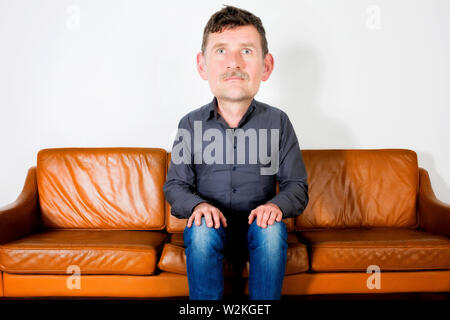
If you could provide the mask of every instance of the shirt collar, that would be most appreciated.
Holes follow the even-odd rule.
[[[215,96],[212,101],[207,105],[206,112],[206,116],[205,120],[209,120],[213,118],[217,120],[220,115],[217,111],[217,99]],[[243,119],[244,119],[256,109],[256,101],[257,100],[253,99],[252,100],[249,107],[243,117]]]

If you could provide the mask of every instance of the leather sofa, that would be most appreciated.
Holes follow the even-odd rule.
[[[187,221],[170,216],[170,205],[164,200],[163,187],[171,154],[160,148],[53,148],[40,150],[37,155],[37,164],[29,169],[22,192],[14,203],[0,208],[0,297],[49,297],[62,296],[183,298],[189,295],[182,233]],[[282,292],[283,296],[323,294],[417,292],[450,292],[450,206],[438,200],[433,192],[427,170],[418,167],[417,153],[404,149],[378,149],[374,150],[301,150],[308,174],[309,203],[305,211],[297,217],[283,220],[289,230],[287,263]],[[229,292],[229,281],[233,267],[224,260],[225,293]],[[248,276],[248,263],[241,275],[244,284]]]

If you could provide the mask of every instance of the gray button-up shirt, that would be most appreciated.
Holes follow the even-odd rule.
[[[281,110],[253,99],[245,114],[240,121],[237,128],[231,128],[217,112],[217,100],[215,96],[210,103],[190,112],[181,119],[178,126],[178,133],[172,148],[171,161],[163,191],[167,200],[171,206],[171,214],[179,218],[188,218],[197,204],[207,202],[218,208],[226,217],[229,212],[248,215],[251,210],[264,203],[271,202],[279,206],[283,213],[283,218],[300,215],[306,207],[309,199],[308,194],[307,175],[297,137],[287,114]],[[276,194],[276,183],[278,179],[280,191]]]

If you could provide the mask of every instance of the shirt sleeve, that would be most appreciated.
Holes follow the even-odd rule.
[[[182,143],[183,155],[171,155],[171,160],[167,175],[167,177],[163,187],[163,191],[167,200],[171,206],[171,214],[178,218],[189,218],[195,206],[202,202],[209,202],[197,194],[196,185],[196,178],[193,161],[192,149],[192,145],[189,140],[182,139],[180,141],[178,133],[173,144],[172,152],[180,147],[175,148],[178,144]],[[183,129],[190,133],[190,137],[193,137],[193,131],[186,116],[180,120],[178,127],[178,132]],[[180,162],[174,163],[174,157],[183,157],[184,161]],[[187,151],[187,155],[183,153]]]
[[[307,205],[309,200],[308,193],[307,174],[296,134],[294,129],[287,115],[283,112],[282,119],[280,145],[280,151],[279,168],[277,174],[277,180],[279,184],[280,191],[269,202],[276,204],[280,208],[283,213],[283,218],[288,218],[298,216],[303,212]]]

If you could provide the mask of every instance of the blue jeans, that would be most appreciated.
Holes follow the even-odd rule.
[[[224,250],[226,258],[235,263],[245,263],[248,257],[250,262],[249,279],[248,283],[250,300],[279,300],[281,296],[281,290],[285,272],[287,252],[287,231],[284,222],[276,222],[266,228],[259,227],[256,223],[256,218],[250,226],[247,219],[241,219],[227,219],[227,229],[221,225],[218,229],[207,227],[204,216],[199,227],[194,222],[190,228],[186,226],[184,230],[184,239],[190,300],[219,300],[223,298],[224,286],[223,264]]]

